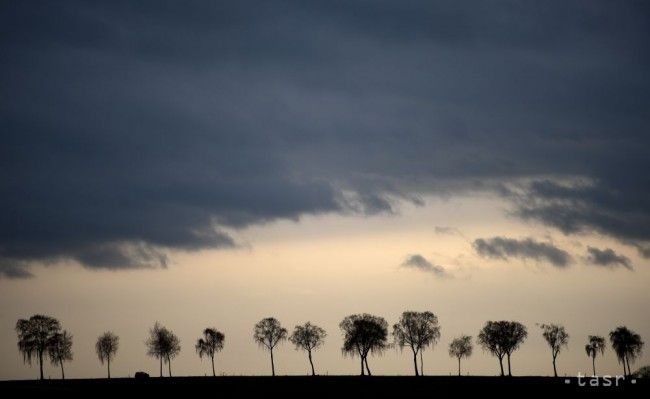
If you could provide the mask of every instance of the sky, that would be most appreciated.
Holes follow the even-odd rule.
[[[588,335],[605,335],[624,324],[649,340],[650,266],[650,75],[650,7],[642,1],[484,2],[410,1],[64,2],[24,1],[0,3],[0,379],[34,378],[38,370],[25,365],[16,348],[15,321],[39,312],[57,317],[74,336],[74,361],[67,366],[67,377],[100,377],[105,372],[94,353],[94,339],[108,329],[120,335],[120,350],[112,368],[114,376],[157,371],[157,361],[146,356],[144,344],[148,329],[158,320],[179,335],[183,352],[171,365],[176,375],[204,375],[210,368],[193,350],[202,329],[211,325],[226,333],[226,347],[216,360],[219,374],[268,374],[269,358],[252,340],[252,325],[263,317],[275,316],[289,329],[308,320],[327,329],[326,345],[315,354],[317,372],[333,374],[357,374],[357,361],[342,356],[339,323],[347,314],[366,312],[384,316],[392,325],[404,310],[434,311],[441,323],[441,342],[425,353],[425,373],[455,373],[456,362],[447,355],[448,342],[460,334],[476,335],[486,320],[517,320],[527,325],[530,336],[512,360],[514,374],[551,375],[551,356],[537,323],[563,323],[571,336],[568,349],[558,359],[559,374],[588,373],[592,364],[583,351]],[[393,348],[369,362],[375,374],[412,374],[409,356]],[[307,357],[286,343],[276,352],[278,374],[307,374]],[[465,366],[469,374],[498,374],[498,361],[477,347]],[[610,347],[596,368],[613,374],[621,371]],[[650,364],[647,349],[634,367]],[[58,377],[58,369],[48,366],[47,376]]]

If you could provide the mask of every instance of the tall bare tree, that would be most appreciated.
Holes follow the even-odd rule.
[[[472,337],[464,335],[459,337],[452,340],[449,347],[449,353],[450,357],[456,357],[458,361],[458,375],[461,376],[461,360],[463,357],[468,358],[472,355],[473,351]]]
[[[71,361],[73,359],[72,346],[72,342],[73,336],[65,330],[63,332],[57,333],[53,336],[48,348],[48,354],[53,365],[60,365],[62,379],[65,379],[65,375],[63,363],[67,361]]]
[[[595,360],[599,351],[603,356],[606,347],[605,338],[600,336],[591,336],[591,334],[588,338],[588,342],[585,347],[586,354],[592,358],[592,362],[593,376],[596,376]]]
[[[563,347],[568,347],[569,334],[568,334],[563,326],[554,324],[541,324],[540,327],[542,330],[542,334],[552,351],[552,360],[553,366],[554,376],[557,377],[556,359]]]
[[[321,346],[324,342],[324,340],[327,335],[325,329],[307,322],[304,324],[295,326],[294,330],[289,338],[290,342],[292,342],[297,349],[304,350],[308,353],[308,357],[311,368],[312,376],[316,375],[312,357],[312,351]]]
[[[95,348],[96,352],[101,364],[107,363],[107,371],[108,379],[112,378],[111,377],[110,366],[111,360],[113,360],[118,350],[119,346],[119,337],[111,332],[109,331],[99,336],[96,342]]]
[[[205,356],[210,358],[212,367],[213,376],[216,376],[214,362],[214,358],[215,354],[223,349],[225,341],[225,335],[214,328],[206,328],[203,332],[203,337],[198,339],[195,348],[197,353],[201,359]]]
[[[630,366],[630,361],[633,363],[635,359],[641,355],[644,344],[639,334],[635,333],[623,325],[610,332],[610,341],[620,363],[622,363],[624,368],[624,375],[628,376],[632,374]]]
[[[419,372],[418,369],[417,357],[426,347],[435,345],[440,337],[440,329],[436,315],[428,311],[423,312],[405,311],[401,316],[399,322],[393,326],[393,335],[395,342],[400,348],[408,347],[412,350],[415,373],[415,376],[422,374],[422,364]]]
[[[179,354],[181,349],[179,338],[168,329],[156,322],[153,328],[150,330],[149,337],[146,341],[148,351],[148,355],[160,359],[160,375],[162,378],[162,366],[164,360],[168,365],[169,376],[172,377],[171,366],[171,360]]]
[[[388,346],[387,340],[388,332],[388,324],[384,318],[368,314],[358,314],[348,316],[339,324],[344,336],[344,341],[342,351],[344,355],[359,356],[361,363],[361,376],[365,375],[365,371],[370,377],[371,373],[369,368],[367,358],[370,353],[382,353]]]
[[[61,329],[59,321],[54,318],[43,315],[35,315],[27,319],[22,319],[18,320],[15,327],[18,337],[18,350],[23,356],[23,361],[27,363],[31,366],[33,360],[37,360],[39,365],[40,375],[40,380],[44,379],[43,368],[43,360],[55,335],[59,333]]]
[[[277,344],[287,339],[288,331],[284,328],[283,328],[278,320],[272,317],[268,317],[261,320],[255,325],[253,337],[255,342],[259,345],[269,350],[270,352],[272,371],[272,376],[275,376],[274,357],[273,350]]]

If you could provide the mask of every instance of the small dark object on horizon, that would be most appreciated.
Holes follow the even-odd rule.
[[[135,379],[147,379],[149,378],[149,374],[145,372],[139,371],[135,373]]]

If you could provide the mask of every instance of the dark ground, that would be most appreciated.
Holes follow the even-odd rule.
[[[553,394],[568,394],[574,396],[624,395],[628,397],[646,397],[650,391],[649,380],[620,381],[618,386],[611,386],[589,387],[589,379],[582,380],[588,386],[578,386],[578,378],[571,378],[567,384],[565,378],[533,377],[458,377],[440,376],[410,377],[377,376],[369,377],[347,376],[325,376],[313,377],[285,376],[279,377],[187,377],[137,379],[98,379],[27,381],[0,381],[0,392],[16,392],[70,397],[78,395],[86,397],[128,395],[169,395],[185,397],[190,394],[223,397],[249,397],[253,395],[288,398],[313,396],[366,398],[372,396],[384,397],[390,396],[399,398],[421,393],[417,396],[432,397],[451,396],[471,394],[491,397],[495,394],[523,396],[533,396]]]

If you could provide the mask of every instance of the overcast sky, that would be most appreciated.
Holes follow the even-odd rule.
[[[517,319],[527,324],[531,336],[515,366],[527,374],[550,374],[550,356],[535,322],[566,323],[572,341],[561,373],[589,372],[590,363],[583,350],[587,334],[603,335],[623,323],[650,340],[650,173],[650,49],[650,7],[643,1],[471,2],[417,1],[55,2],[1,2],[0,8],[0,379],[35,376],[16,351],[14,321],[38,312],[57,316],[75,336],[75,356],[70,376],[95,377],[102,371],[93,354],[93,339],[108,328],[122,336],[123,347],[115,364],[115,374],[129,375],[141,369],[155,372],[156,362],[145,357],[142,341],[155,319],[178,331],[183,344],[177,374],[201,374],[205,367],[193,352],[193,340],[210,324],[225,332],[228,342],[218,369],[225,373],[266,373],[267,359],[250,338],[253,323],[273,314],[289,327],[308,319],[327,328],[330,336],[321,356],[328,373],[356,373],[356,362],[341,357],[338,321],[351,312],[373,312],[395,322],[402,310],[432,310],[444,325],[440,345],[428,354],[431,373],[454,372],[445,347],[456,334],[475,335],[487,319]],[[410,374],[408,358],[393,351],[374,361],[378,373]],[[497,362],[478,349],[467,365],[472,373],[496,374]],[[280,373],[306,372],[303,358],[287,345]],[[603,360],[603,371],[619,371],[611,350]],[[650,362],[645,354],[636,366]]]

